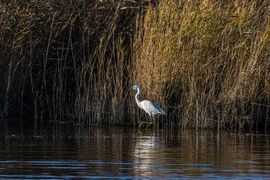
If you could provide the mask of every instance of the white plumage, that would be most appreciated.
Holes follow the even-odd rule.
[[[153,120],[154,116],[158,114],[162,115],[166,115],[165,111],[157,104],[154,102],[148,101],[150,100],[145,100],[141,101],[140,98],[140,93],[141,91],[139,86],[134,84],[133,89],[136,90],[135,100],[138,106],[142,109],[149,115],[152,120]]]

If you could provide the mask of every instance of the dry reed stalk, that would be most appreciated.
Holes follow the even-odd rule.
[[[98,1],[89,2],[85,1],[76,2],[66,1],[44,1],[37,0],[29,2],[8,1],[0,4],[0,59],[0,71],[3,84],[0,88],[0,115],[8,111],[10,116],[17,116],[17,106],[21,116],[35,118],[34,125],[36,130],[49,122],[55,122],[55,130],[61,127],[62,122],[72,119],[82,125],[88,124],[121,124],[126,123],[125,117],[127,96],[126,91],[128,79],[127,74],[127,68],[130,61],[130,44],[135,15],[140,11],[140,3],[136,4],[124,1],[106,2],[102,3]],[[9,68],[4,65],[10,64]],[[21,97],[20,102],[17,97]]]
[[[269,12],[270,6],[268,1],[253,2],[245,0],[233,1],[185,1],[171,0],[160,2],[156,8],[149,8],[143,20],[138,20],[137,31],[133,61],[133,82],[142,85],[144,95],[168,107],[173,106],[182,107],[178,114],[174,114],[172,118],[178,120],[177,124],[184,127],[211,128],[237,127],[251,124],[249,120],[241,121],[242,117],[252,118],[250,102],[260,102],[269,103],[269,80],[268,82],[270,71],[269,50]]]
[[[161,1],[150,6],[144,11],[148,2],[118,1],[103,2],[95,1],[47,1],[35,0],[30,2],[14,0],[0,3],[0,80],[3,84],[0,88],[0,113],[3,117],[7,115],[34,118],[36,130],[47,122],[55,121],[55,132],[62,126],[59,122],[71,119],[83,126],[94,124],[135,124],[140,115],[137,110],[130,88],[135,82],[143,87],[143,96],[158,102],[167,108],[168,115],[165,124],[171,127],[222,128],[226,127],[239,128],[259,123],[253,120],[254,116],[261,108],[253,108],[252,103],[269,104],[270,91],[269,34],[269,2],[265,0],[253,2],[246,0],[227,1],[215,0],[189,1],[175,0]],[[265,109],[257,117],[268,117],[269,111]],[[264,125],[268,126],[266,121],[260,121]],[[140,13],[136,23],[135,18]]]

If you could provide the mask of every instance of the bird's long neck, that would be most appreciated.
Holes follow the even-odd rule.
[[[138,106],[141,107],[141,103],[140,105],[141,102],[140,97],[140,90],[141,89],[137,88],[137,92],[135,96],[135,100]]]

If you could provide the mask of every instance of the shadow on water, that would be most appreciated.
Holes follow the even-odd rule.
[[[266,179],[270,178],[270,148],[268,135],[264,134],[247,134],[210,131],[197,131],[187,130],[181,131],[169,129],[161,129],[157,130],[149,129],[132,129],[120,127],[111,127],[103,128],[97,127],[81,130],[79,135],[75,126],[67,127],[61,135],[52,133],[60,133],[51,127],[44,130],[47,134],[33,136],[33,131],[26,129],[23,133],[9,130],[7,126],[2,126],[0,146],[0,179],[28,179],[37,178],[39,179],[76,178],[150,178],[154,179],[161,178],[208,178],[212,177],[217,178],[239,178],[237,179],[254,178]]]

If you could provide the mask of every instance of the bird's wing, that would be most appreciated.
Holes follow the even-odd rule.
[[[157,109],[158,109],[159,113],[165,115],[166,115],[165,111],[156,103],[155,102],[151,102],[153,106]]]
[[[159,110],[160,114],[164,114],[165,115],[166,114],[164,110],[162,109],[161,108],[157,103],[152,102],[155,107]]]
[[[165,111],[161,109],[161,107],[157,104],[148,100],[143,100],[141,103],[143,109],[148,113],[155,114],[159,114],[157,113],[165,115],[167,113],[163,112]]]

